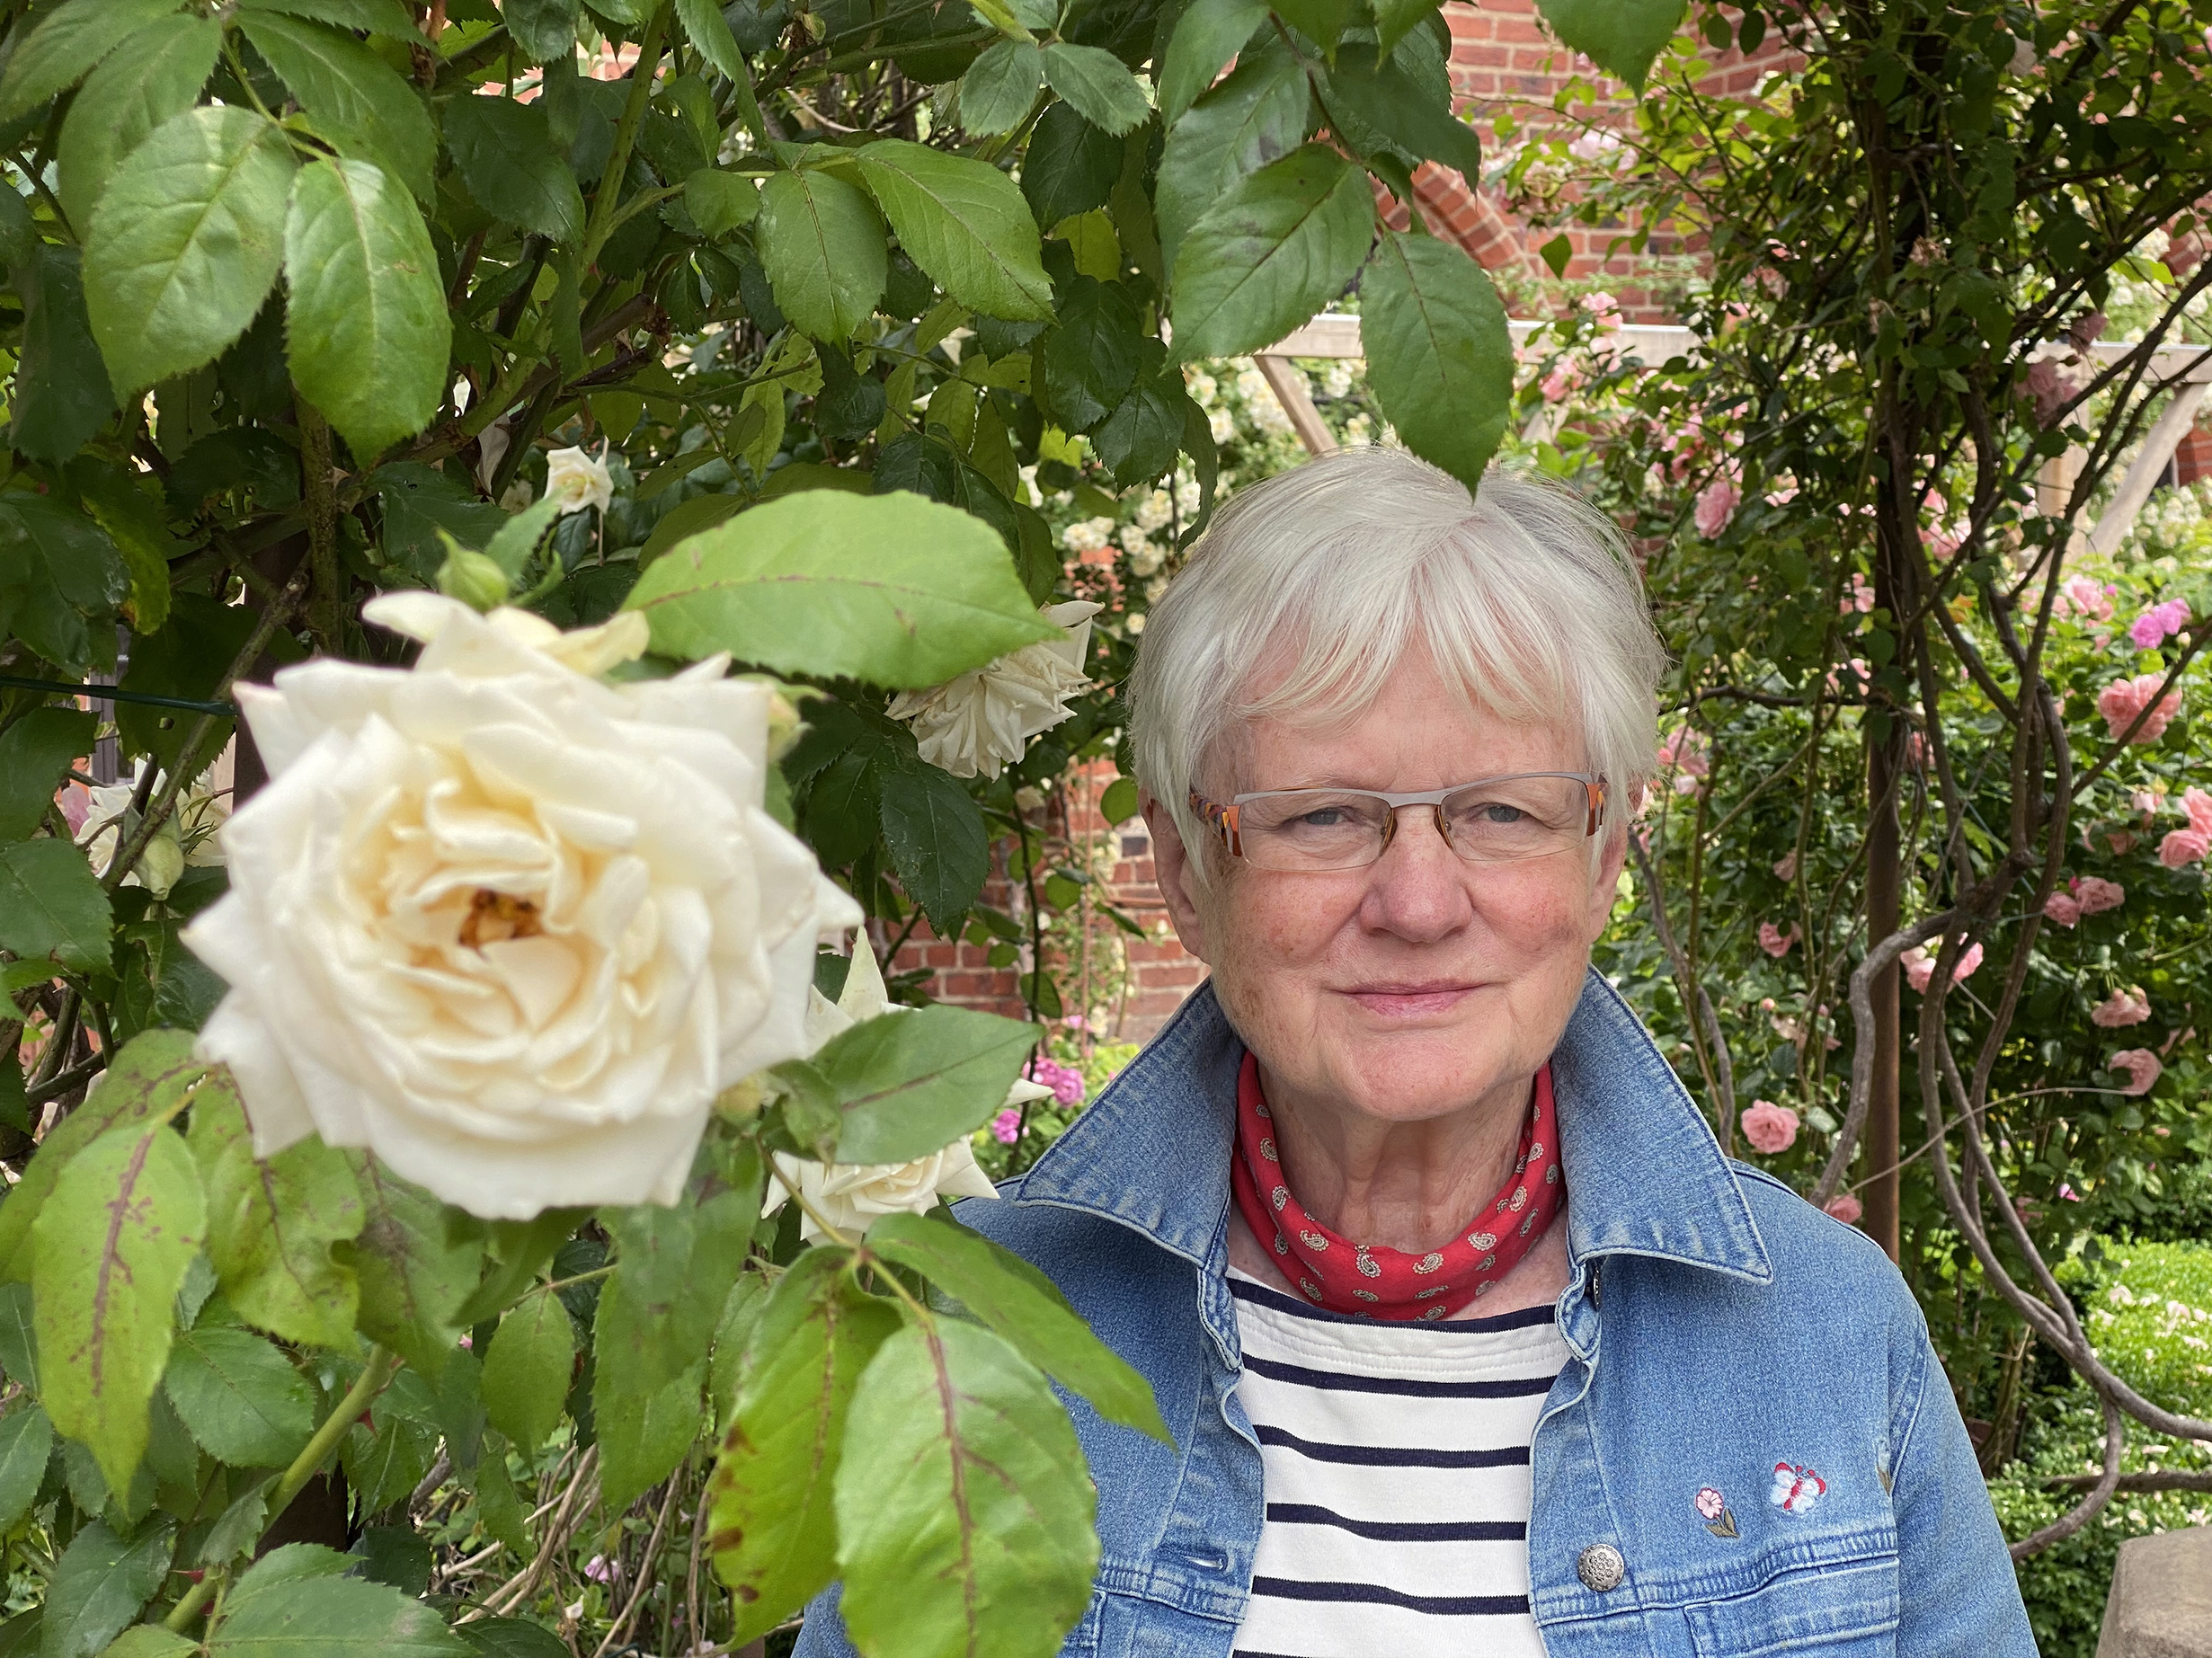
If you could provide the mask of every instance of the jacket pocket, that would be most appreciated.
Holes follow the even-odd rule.
[[[1823,1658],[1894,1658],[1900,1613],[1897,1561],[1894,1554],[1827,1565],[1807,1565],[1786,1570],[1751,1592],[1683,1607],[1694,1652],[1701,1658],[1765,1658],[1769,1654],[1817,1653]]]

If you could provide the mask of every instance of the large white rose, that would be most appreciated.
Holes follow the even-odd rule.
[[[1093,617],[1102,607],[1089,601],[1070,601],[1044,608],[1042,616],[1062,629],[1061,637],[1026,646],[944,684],[920,691],[902,692],[889,704],[889,716],[909,723],[922,758],[956,776],[999,776],[1002,766],[1020,759],[1031,738],[1070,717],[1065,701],[1088,687],[1084,668]]]
[[[783,1178],[771,1180],[762,1212],[774,1214],[786,1201],[788,1186],[796,1186],[809,1210],[800,1222],[802,1237],[810,1241],[822,1234],[816,1214],[841,1230],[860,1234],[875,1217],[898,1212],[922,1214],[933,1208],[940,1196],[996,1198],[996,1190],[976,1162],[968,1139],[964,1137],[923,1157],[895,1165],[827,1165],[776,1153],[773,1159]],[[812,1054],[840,1033],[877,1015],[906,1011],[891,1004],[877,964],[864,940],[857,942],[844,988],[835,1005],[810,989],[806,1028],[808,1052]],[[1008,1106],[1052,1096],[1051,1089],[1026,1079],[1017,1079],[1005,1099]]]
[[[372,600],[364,616],[425,644],[411,672],[324,659],[280,671],[274,688],[236,687],[271,780],[224,828],[232,891],[188,929],[185,941],[233,987],[200,1037],[201,1055],[232,1067],[263,1157],[315,1131],[329,1144],[365,1148],[440,1197],[485,1218],[527,1219],[545,1208],[675,1201],[716,1095],[743,1075],[807,1051],[804,1021],[817,941],[859,924],[859,908],[822,876],[810,852],[762,810],[772,691],[703,661],[672,678],[609,686],[593,676],[644,650],[644,619],[628,612],[602,627],[563,634],[538,616],[410,592]]]

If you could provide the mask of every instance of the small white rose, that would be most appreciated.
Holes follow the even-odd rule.
[[[795,1185],[804,1199],[801,1234],[809,1242],[823,1234],[815,1214],[840,1230],[860,1234],[878,1216],[893,1213],[924,1214],[935,1206],[940,1195],[997,1198],[996,1191],[977,1163],[965,1136],[925,1157],[902,1164],[861,1166],[819,1163],[778,1153],[773,1158],[781,1178],[771,1179],[763,1213],[776,1213]],[[810,1055],[842,1032],[869,1019],[907,1011],[890,1003],[878,965],[864,939],[857,940],[845,986],[835,1005],[810,989],[806,1029]],[[1017,1080],[1006,1095],[1005,1107],[1053,1096],[1049,1088],[1025,1078]]]
[[[560,501],[564,515],[592,506],[606,512],[612,497],[611,475],[602,458],[595,458],[580,447],[551,451],[547,457],[546,494]]]
[[[525,1219],[545,1208],[675,1201],[716,1095],[743,1076],[807,1051],[804,1020],[817,943],[859,924],[859,908],[822,876],[809,851],[762,809],[772,690],[706,661],[671,678],[612,686],[591,676],[643,649],[642,620],[631,613],[572,634],[516,609],[480,616],[457,601],[416,591],[372,600],[364,616],[424,643],[412,671],[323,659],[280,671],[274,688],[237,687],[271,780],[224,829],[231,891],[189,927],[185,940],[232,988],[201,1034],[200,1054],[234,1070],[262,1157],[307,1136],[372,1150],[397,1173],[480,1217]]]
[[[920,691],[901,692],[890,704],[888,714],[911,724],[923,758],[956,776],[998,776],[1003,766],[1019,760],[1032,738],[1069,717],[1067,700],[1088,687],[1084,669],[1092,618],[1102,607],[1088,601],[1072,601],[1045,607],[1041,614],[1063,631],[1061,637],[1024,647],[944,684]]]
[[[165,898],[187,867],[218,866],[224,861],[215,836],[228,813],[228,802],[211,794],[206,776],[181,794],[169,817],[149,840],[121,885],[144,887],[156,898]],[[132,809],[147,762],[141,759],[127,779],[87,790],[87,809],[75,843],[84,849],[93,874],[104,876],[121,840],[136,831],[139,820]],[[148,799],[166,783],[165,776],[157,776]]]

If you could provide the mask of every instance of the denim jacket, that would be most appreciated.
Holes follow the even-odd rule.
[[[2031,1658],[2035,1649],[2012,1569],[1961,1420],[1914,1299],[1879,1248],[1758,1171],[1729,1163],[1657,1048],[1612,987],[1594,971],[1551,1062],[1568,1186],[1570,1279],[1555,1308],[1570,1359],[1546,1399],[1532,1443],[1533,1500],[1528,1538],[1532,1611],[1550,1658],[1678,1658],[1817,1653],[1823,1658]],[[1150,1045],[1000,1201],[967,1201],[959,1216],[1048,1272],[1100,1336],[1149,1379],[1177,1442],[1171,1450],[1068,1402],[1097,1486],[1102,1558],[1088,1609],[1062,1648],[1063,1658],[1227,1658],[1245,1609],[1264,1510],[1261,1452],[1239,1398],[1239,1332],[1226,1280],[1231,1120],[1241,1047],[1207,985],[1195,992]],[[809,1611],[797,1658],[848,1654],[832,1588]]]

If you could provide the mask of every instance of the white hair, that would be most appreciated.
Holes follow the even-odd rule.
[[[1474,495],[1450,475],[1401,450],[1371,447],[1319,459],[1243,490],[1224,506],[1149,617],[1130,684],[1132,742],[1138,781],[1168,806],[1202,881],[1210,864],[1199,850],[1209,836],[1186,802],[1189,789],[1220,793],[1218,743],[1243,723],[1269,717],[1331,725],[1359,717],[1407,654],[1421,649],[1470,708],[1520,723],[1578,721],[1587,767],[1610,781],[1609,829],[1621,826],[1656,761],[1656,687],[1666,659],[1647,613],[1640,578],[1615,525],[1561,486],[1492,471]]]

